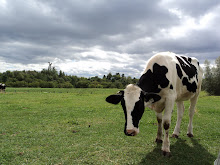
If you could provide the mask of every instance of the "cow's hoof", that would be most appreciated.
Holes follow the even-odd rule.
[[[175,138],[179,138],[179,136],[175,134],[172,134],[172,137]]]
[[[171,152],[162,151],[162,155],[165,157],[171,157],[171,155],[172,157]]]
[[[186,135],[191,138],[193,137],[193,134],[189,133]]]
[[[160,139],[156,138],[155,142],[158,143],[162,143],[164,142]]]

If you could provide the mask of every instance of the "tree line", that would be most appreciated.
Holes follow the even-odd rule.
[[[117,73],[115,74],[109,73],[101,78],[97,76],[88,78],[69,75],[66,75],[62,70],[58,71],[53,67],[49,65],[48,69],[44,69],[41,71],[7,71],[0,74],[0,83],[5,83],[9,87],[24,87],[47,88],[114,88],[123,89],[126,85],[131,83],[136,84],[138,81],[138,79],[129,76],[127,77],[123,74]],[[211,95],[216,95],[220,96],[220,55],[215,61],[215,66],[211,67],[209,60],[205,60],[204,64],[205,64],[203,81],[202,86],[202,90],[206,91]]]
[[[49,69],[44,69],[41,71],[8,71],[1,73],[0,74],[0,82],[6,83],[7,87],[25,87],[46,88],[117,88],[121,89],[124,88],[127,84],[134,83],[135,83],[139,80],[135,78],[131,78],[130,76],[127,77],[123,74],[118,73],[114,74],[110,73],[106,75],[105,75],[101,78],[97,76],[88,78],[83,77],[79,77],[70,75],[66,75],[63,71],[57,71],[54,66],[52,69],[51,66],[47,68]]]
[[[205,65],[204,74],[204,78],[202,84],[202,89],[206,91],[211,95],[215,95],[220,96],[220,55],[215,61],[215,66],[211,67],[210,62],[207,60],[206,59],[204,63]]]

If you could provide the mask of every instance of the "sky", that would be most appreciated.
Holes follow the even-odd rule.
[[[206,59],[213,63],[220,55],[220,0],[163,0],[159,1],[151,0],[69,0],[62,1],[58,0],[0,0],[0,72],[19,70],[33,70],[40,71],[45,68],[48,68],[48,62],[51,62],[53,67],[64,72],[69,75],[75,75],[81,77],[90,77],[107,75],[110,71],[112,74],[119,73],[123,73],[127,76],[139,78],[145,67],[146,62],[150,57],[159,52],[169,51],[179,54],[195,57],[203,64]]]

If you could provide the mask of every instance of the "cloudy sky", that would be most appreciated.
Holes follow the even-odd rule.
[[[35,70],[39,71],[48,67],[48,62],[52,62],[52,65],[58,70],[62,70],[67,74],[87,77],[96,76],[102,77],[104,74],[120,72],[133,77],[139,77],[145,66],[147,60],[157,52],[168,51],[195,57],[199,59],[201,64],[206,59],[214,63],[215,59],[220,56],[220,0],[163,0],[159,1],[151,0],[67,0],[63,1],[57,0],[0,0],[0,73],[9,70]]]

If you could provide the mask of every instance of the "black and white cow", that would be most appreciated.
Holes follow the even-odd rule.
[[[5,84],[0,83],[0,92],[5,92],[6,86]]]
[[[163,52],[155,55],[148,60],[146,68],[136,85],[130,84],[122,91],[118,92],[117,94],[111,95],[106,98],[106,101],[113,104],[118,104],[120,101],[124,111],[126,122],[124,131],[126,135],[131,136],[136,136],[139,132],[139,122],[144,112],[145,107],[148,107],[156,112],[157,119],[158,123],[158,129],[156,141],[158,143],[163,143],[162,146],[163,155],[168,156],[170,155],[169,128],[170,128],[172,111],[176,101],[177,107],[177,120],[175,128],[172,136],[178,138],[180,131],[180,126],[184,111],[184,106],[183,101],[190,100],[189,117],[189,122],[187,134],[189,137],[193,137],[193,129],[192,122],[196,104],[201,87],[203,71],[202,70],[197,59],[179,55],[169,52]],[[164,128],[165,132],[163,142],[162,137],[163,133],[162,128]]]

